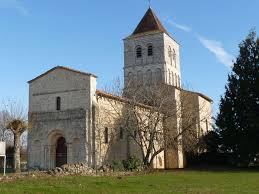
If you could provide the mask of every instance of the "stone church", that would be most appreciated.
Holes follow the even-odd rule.
[[[120,160],[125,159],[130,155],[138,153],[137,147],[128,142],[126,135],[121,134],[119,140],[115,142],[113,146],[108,146],[110,138],[108,131],[112,129],[112,125],[102,126],[102,132],[105,136],[97,138],[97,130],[98,120],[105,120],[108,116],[104,110],[110,107],[109,102],[120,103],[123,107],[123,103],[127,103],[127,99],[121,96],[116,96],[96,89],[96,84],[97,76],[93,74],[79,71],[67,67],[57,66],[29,81],[29,118],[32,128],[28,134],[28,167],[35,167],[43,169],[51,169],[67,163],[86,163],[92,167],[98,166],[113,160]],[[171,87],[172,93],[172,97],[176,102],[181,93],[186,93],[190,94],[190,102],[198,120],[194,130],[198,130],[202,135],[211,129],[211,108],[212,100],[201,93],[183,90],[181,86],[180,55],[180,47],[170,34],[164,27],[150,7],[132,34],[124,39],[124,84],[127,85],[130,80],[136,80],[143,85],[150,84],[162,83]],[[169,152],[163,151],[157,155],[153,162],[153,167],[162,169],[167,168],[183,168],[185,164],[183,151],[180,146],[176,151],[172,152],[170,157]],[[97,118],[96,106],[102,116]],[[206,110],[200,111],[201,105],[205,105]],[[206,119],[202,119],[203,115],[208,115]],[[110,119],[110,123],[117,122]],[[180,125],[176,122],[177,129]]]

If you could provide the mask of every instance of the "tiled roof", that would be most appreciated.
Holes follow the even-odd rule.
[[[149,8],[140,22],[137,27],[134,31],[132,35],[135,35],[141,33],[152,31],[159,31],[165,33],[169,35],[169,34],[160,21],[151,8]]]
[[[212,103],[213,103],[213,100],[209,97],[201,93],[193,91],[188,91],[190,90],[183,89],[179,87],[165,84],[163,84],[169,87],[171,87],[177,89],[181,91],[190,93],[195,94],[203,98]]]
[[[102,97],[108,98],[114,100],[125,103],[131,103],[131,100],[127,98],[114,95],[100,90],[96,90],[96,92],[97,96]],[[143,108],[150,109],[153,107],[140,103],[135,103],[135,105],[136,105]]]

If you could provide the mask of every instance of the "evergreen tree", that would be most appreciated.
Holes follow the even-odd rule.
[[[247,37],[239,46],[239,51],[240,53],[236,61],[233,66],[232,71],[228,77],[228,82],[226,86],[226,91],[223,97],[221,97],[219,109],[219,113],[216,119],[216,125],[218,126],[221,138],[223,143],[222,148],[227,152],[232,152],[236,162],[247,164],[255,159],[256,154],[259,154],[259,40],[256,36],[256,32],[252,31]]]

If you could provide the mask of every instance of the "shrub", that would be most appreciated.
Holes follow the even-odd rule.
[[[111,167],[113,170],[114,171],[124,171],[124,166],[121,160],[113,160],[111,166]]]
[[[140,159],[135,156],[131,156],[128,160],[123,160],[123,165],[125,169],[126,170],[131,171],[139,169],[142,165],[142,163]]]

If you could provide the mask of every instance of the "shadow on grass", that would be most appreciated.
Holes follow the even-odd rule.
[[[259,171],[259,167],[239,167],[227,166],[207,165],[197,165],[193,166],[190,166],[183,169],[173,169],[159,170],[155,172],[186,172],[190,171],[211,172],[220,172],[218,173],[225,172],[236,173],[249,172],[253,172],[258,173]]]

